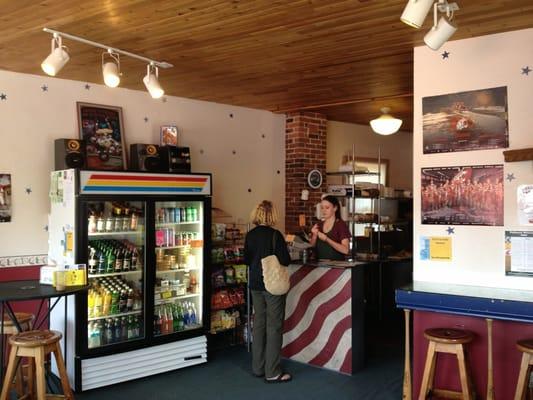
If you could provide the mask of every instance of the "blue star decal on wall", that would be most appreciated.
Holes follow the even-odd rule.
[[[166,103],[167,102],[167,98],[165,97],[163,97],[162,100],[163,103]]]
[[[508,173],[506,179],[510,182],[515,179],[516,179],[514,175],[514,173]]]
[[[87,83],[88,84],[84,84],[86,85],[84,86],[86,90],[90,90],[91,86]]]
[[[48,91],[48,86],[45,84],[41,86],[42,91],[44,92]]]
[[[47,224],[46,226],[45,224],[44,229],[47,233],[49,229],[48,225]]]
[[[531,71],[533,71],[528,67],[530,66],[525,66],[527,67],[522,68],[522,74],[528,76]]]
[[[25,191],[28,195],[32,193],[32,189],[29,187],[27,187],[26,189],[25,187]]]
[[[454,229],[456,229],[452,227],[448,227],[446,231],[447,231],[448,235],[454,234],[455,233]]]
[[[450,52],[445,51],[441,54],[442,58],[443,59],[448,59],[450,54]]]
[[[148,117],[144,117],[144,119],[145,123],[149,121],[149,118]]]
[[[0,96],[0,100],[4,100],[3,101],[7,100],[7,95],[5,93],[1,93]]]

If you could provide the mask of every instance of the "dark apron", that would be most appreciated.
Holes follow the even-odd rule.
[[[317,256],[318,259],[342,260],[345,260],[345,255],[337,251],[332,247],[324,241],[317,238],[316,246]]]

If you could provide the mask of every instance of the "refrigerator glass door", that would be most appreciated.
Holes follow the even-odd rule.
[[[88,215],[88,275],[90,288],[88,292],[88,347],[91,349],[144,338],[143,328],[144,324],[144,289],[145,203],[139,201],[121,202],[99,201],[88,201],[87,205]]]
[[[203,283],[203,247],[204,205],[202,201],[165,201],[155,203],[155,248],[156,270],[154,293],[154,336],[166,335],[186,330],[201,328],[203,324],[203,295],[202,291]]]

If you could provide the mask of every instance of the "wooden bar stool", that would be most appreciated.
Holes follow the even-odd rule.
[[[521,366],[518,379],[514,400],[524,400],[526,397],[526,392],[532,370],[533,364],[533,339],[526,340],[517,341],[516,345],[519,351],[523,352],[522,357]]]
[[[15,316],[23,332],[31,329],[35,316],[30,313],[18,312],[14,312]],[[20,333],[17,328],[15,324],[9,316],[5,315],[3,322],[3,332],[7,339],[8,338],[13,335]],[[24,391],[23,384],[24,382],[22,370],[21,368],[17,370],[17,375],[15,380],[14,385],[16,392],[19,397],[23,395]]]
[[[69,383],[59,343],[62,336],[60,332],[48,330],[42,331],[33,330],[21,333],[10,337],[9,342],[11,349],[8,365],[4,382],[0,396],[0,400],[8,400],[10,387],[9,383],[13,380],[20,357],[27,357],[34,360],[35,364],[37,393],[36,399],[39,400],[64,398],[70,400],[74,399]],[[54,353],[64,395],[60,396],[56,395],[52,396],[46,394],[45,375],[45,362],[46,356],[51,353]],[[33,381],[33,377],[30,376],[28,380]],[[31,392],[26,396],[32,396]]]
[[[419,395],[419,400],[425,400],[428,396],[433,396],[441,398],[451,398],[467,400],[473,400],[475,395],[473,390],[470,376],[465,359],[465,345],[473,340],[473,334],[468,331],[456,329],[440,328],[426,329],[424,335],[429,341],[429,345],[423,374],[422,383]],[[461,384],[461,392],[457,392],[448,390],[437,389],[433,388],[436,362],[438,353],[449,353],[457,355],[460,380]]]

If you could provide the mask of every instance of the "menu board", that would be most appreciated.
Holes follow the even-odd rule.
[[[505,231],[505,261],[506,271],[508,274],[533,275],[533,231]]]

